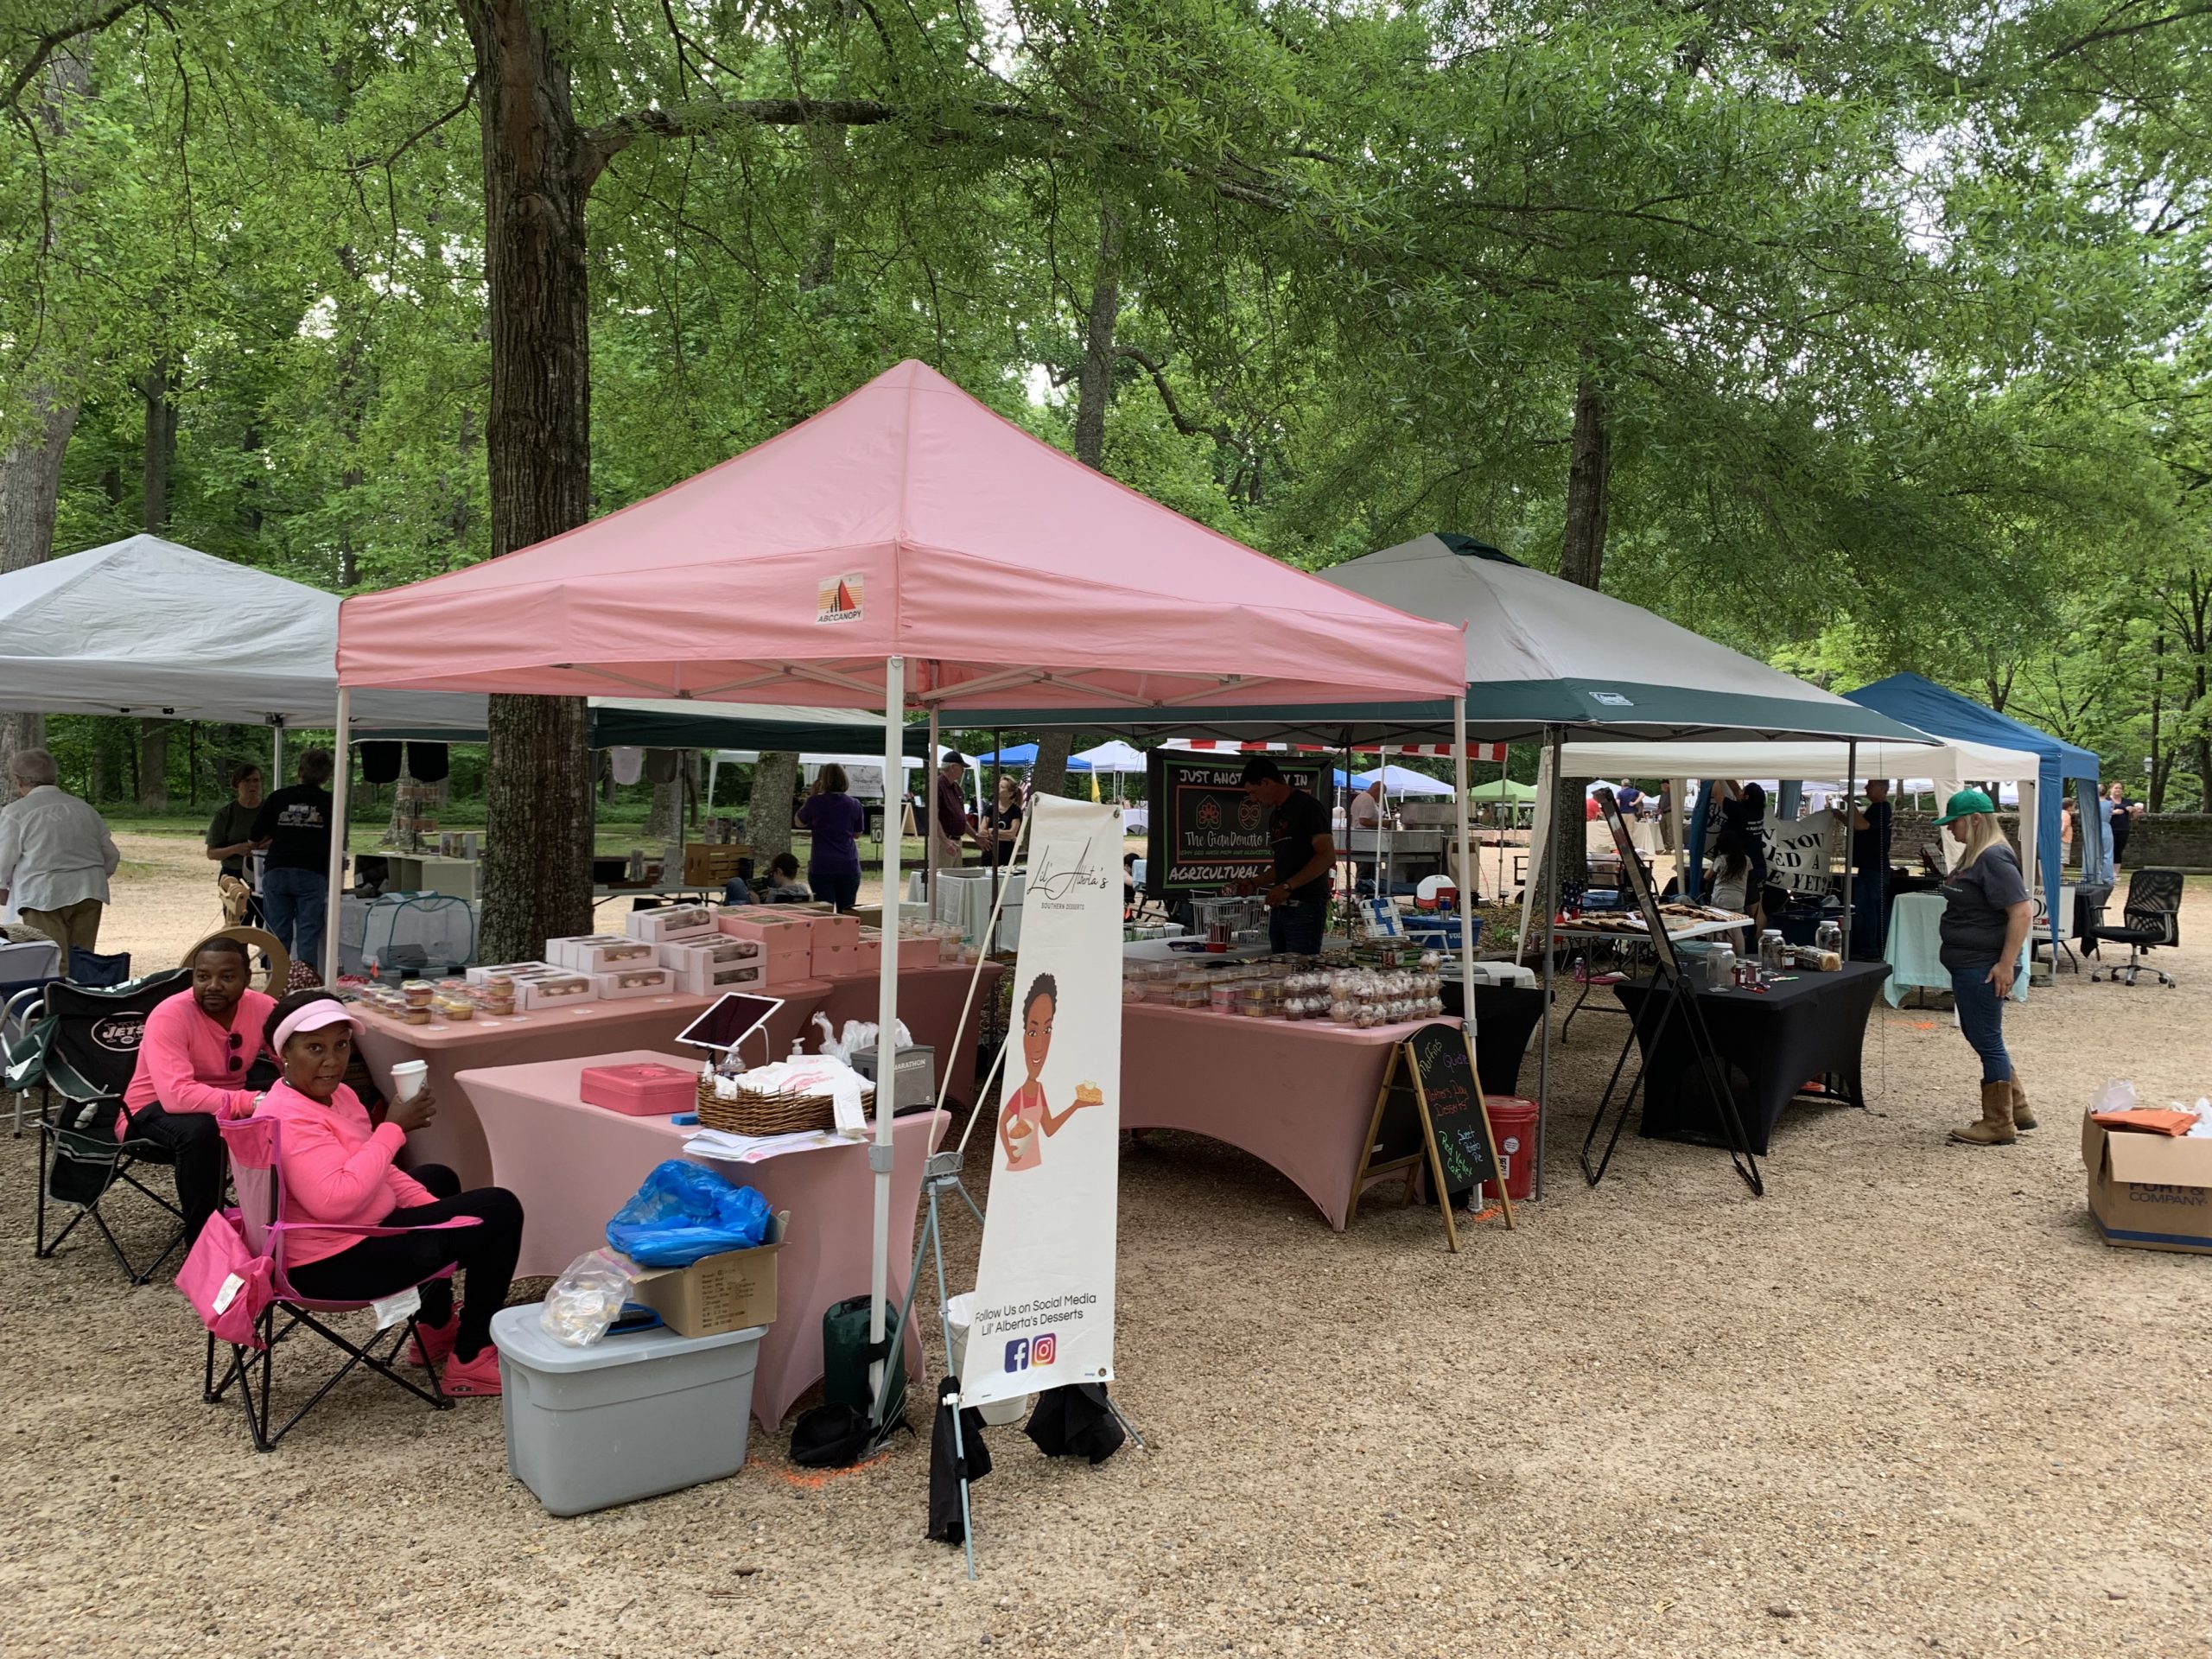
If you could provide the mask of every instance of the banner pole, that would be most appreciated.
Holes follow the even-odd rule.
[[[1465,700],[1464,691],[1453,699],[1453,766],[1457,798],[1457,871],[1461,889],[1459,893],[1460,975],[1463,1003],[1462,1020],[1471,1046],[1478,1026],[1474,988],[1472,904],[1478,887],[1471,858],[1466,741]]]
[[[351,766],[350,746],[351,731],[350,689],[340,683],[337,694],[334,736],[334,766],[332,784],[333,810],[325,900],[326,918],[319,968],[324,985],[334,987],[337,979],[340,946],[343,880],[346,849]],[[281,787],[281,777],[274,781]]]

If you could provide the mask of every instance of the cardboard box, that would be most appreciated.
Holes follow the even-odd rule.
[[[627,937],[656,945],[673,940],[709,935],[715,931],[715,919],[708,906],[702,905],[683,905],[631,911],[624,918]]]
[[[773,1217],[766,1242],[755,1249],[711,1255],[684,1268],[658,1269],[638,1268],[629,1297],[654,1309],[670,1328],[683,1337],[706,1337],[773,1321],[777,1315],[778,1286],[777,1257],[787,1237],[789,1214],[786,1211]]]
[[[2212,1139],[2178,1138],[2138,1131],[2107,1131],[2084,1113],[2083,1150],[2090,1212],[2107,1244],[2116,1247],[2212,1254]]]
[[[547,942],[547,957],[553,964],[585,975],[611,974],[628,968],[657,965],[659,946],[626,936],[603,934],[550,938]]]
[[[718,844],[691,842],[684,846],[684,882],[687,887],[723,886],[738,875],[740,864],[749,856],[749,847],[741,843]]]

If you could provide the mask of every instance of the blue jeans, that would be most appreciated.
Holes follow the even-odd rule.
[[[807,878],[809,885],[817,899],[833,904],[838,912],[847,912],[856,907],[861,879],[859,872],[843,873],[823,871],[810,867]]]
[[[264,871],[262,887],[262,906],[266,929],[283,944],[294,960],[306,962],[319,973],[328,892],[327,877],[323,872],[282,868]]]
[[[1962,1033],[1982,1061],[1984,1084],[2011,1082],[2013,1078],[2013,1068],[2001,1035],[2003,1000],[1987,977],[1988,965],[1951,969],[1952,990]]]
[[[1325,902],[1308,903],[1288,902],[1268,912],[1271,951],[1309,957],[1320,954],[1328,911]]]

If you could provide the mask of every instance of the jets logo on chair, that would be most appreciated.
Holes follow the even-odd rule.
[[[118,1053],[135,1053],[141,1045],[146,1016],[139,1012],[107,1016],[93,1022],[89,1033],[92,1041],[99,1047]]]

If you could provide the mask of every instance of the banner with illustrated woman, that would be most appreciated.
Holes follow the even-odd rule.
[[[963,1395],[972,1406],[1076,1382],[1105,1382],[1112,1376],[1118,1168],[1118,1092],[1121,1039],[1122,837],[1119,817],[1110,806],[1046,797],[1034,801],[1010,1037],[994,1134],[993,1167]]]

